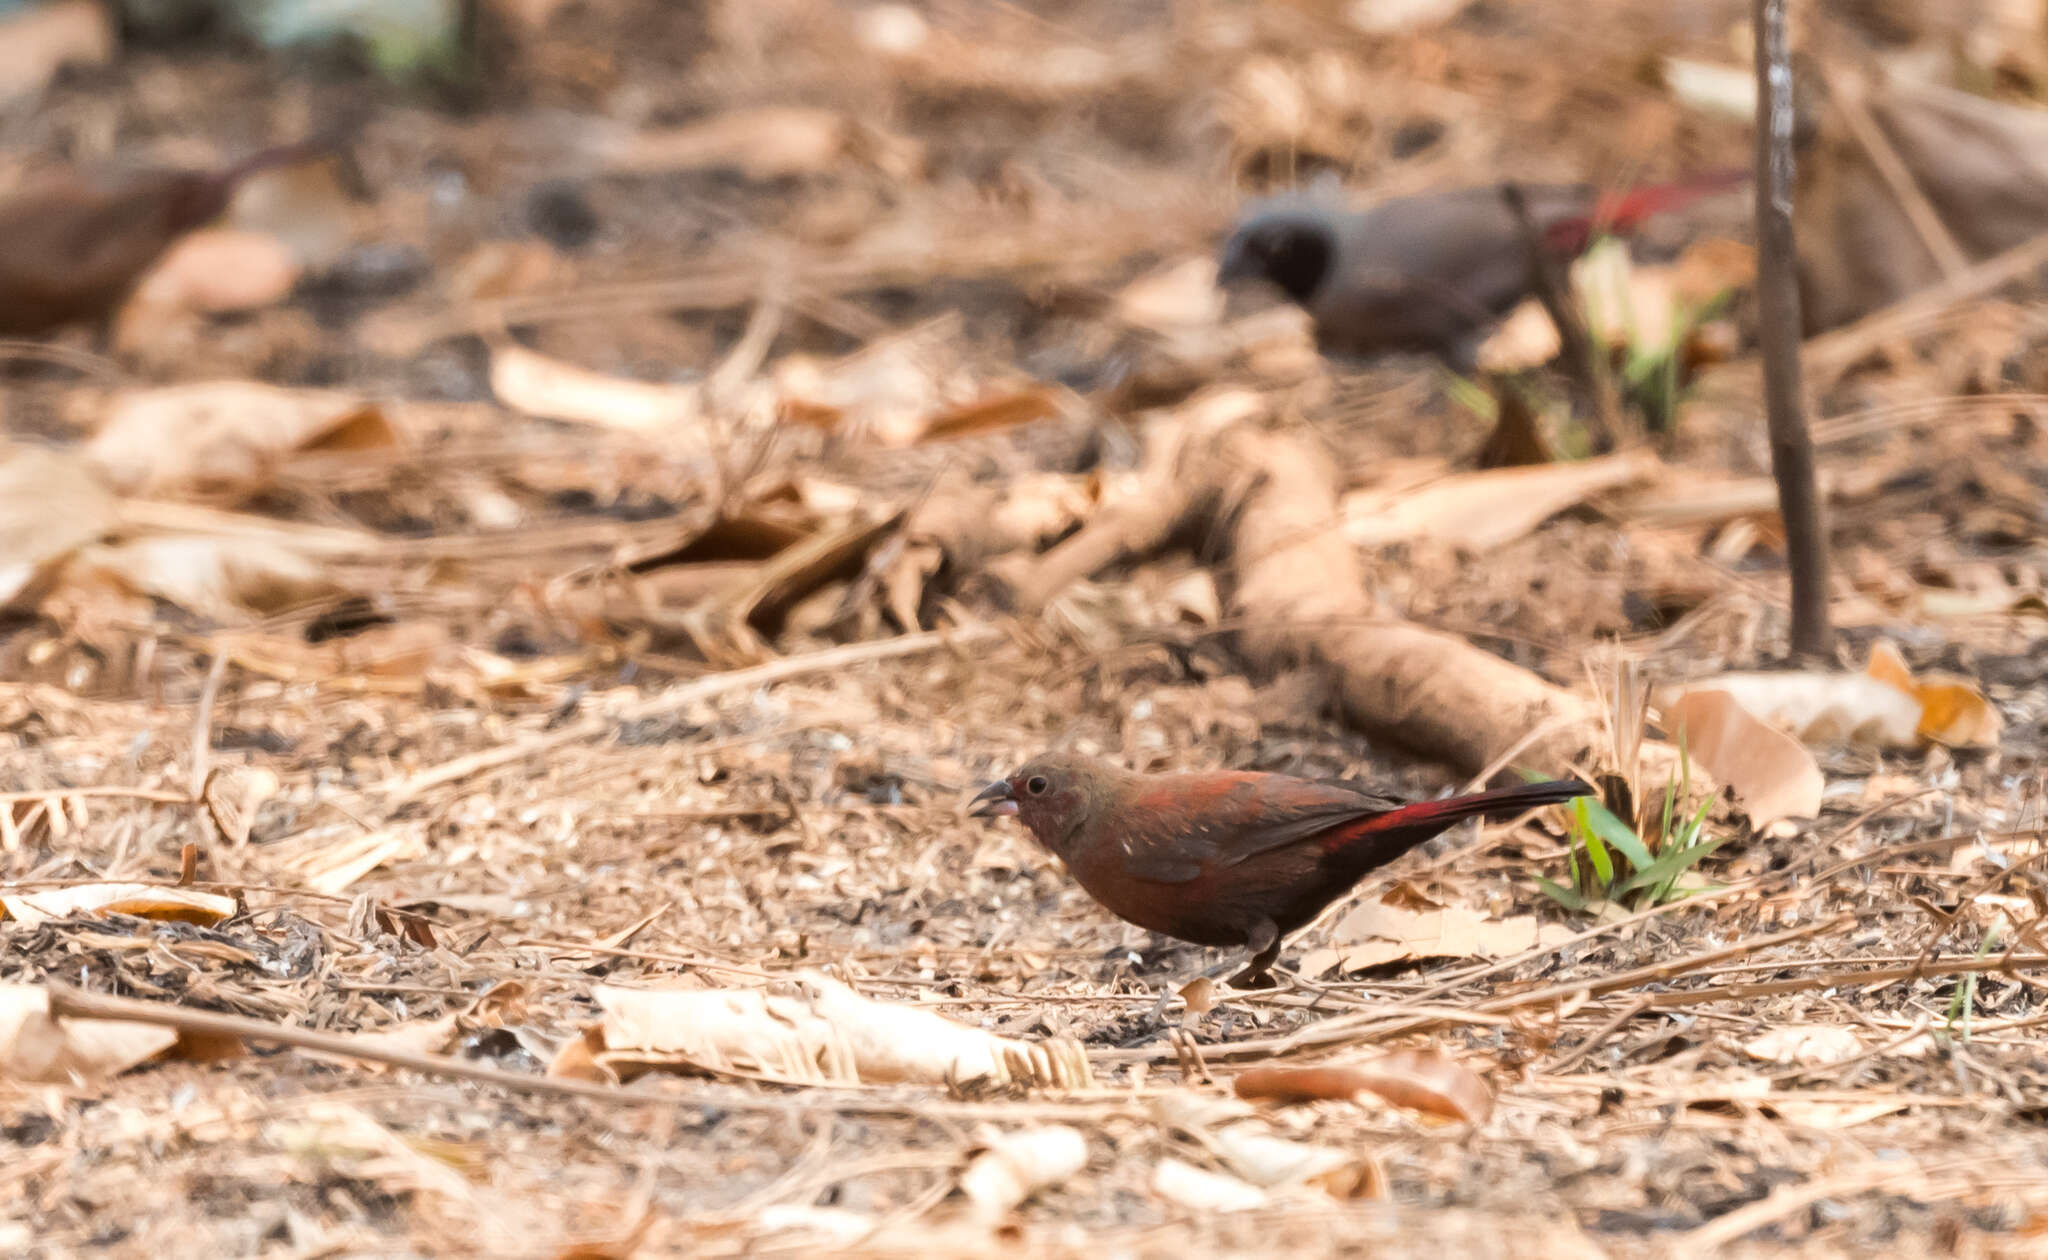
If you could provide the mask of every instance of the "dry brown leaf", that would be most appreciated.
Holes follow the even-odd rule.
[[[1156,1165],[1151,1182],[1153,1192],[1174,1205],[1193,1212],[1230,1212],[1251,1210],[1266,1206],[1270,1197],[1266,1192],[1237,1177],[1202,1169],[1172,1157],[1165,1157]]]
[[[337,1101],[317,1099],[266,1126],[265,1138],[276,1148],[313,1167],[286,1175],[313,1178],[344,1176],[384,1187],[393,1193],[434,1194],[458,1203],[470,1199],[473,1190],[463,1168],[476,1164],[478,1157],[467,1145],[398,1134],[358,1108]],[[500,1254],[529,1250],[530,1239],[515,1239],[495,1215],[476,1215],[481,1236],[470,1240],[479,1250]]]
[[[490,377],[493,393],[503,405],[543,418],[672,436],[697,436],[705,417],[703,391],[697,384],[661,384],[605,375],[554,359],[503,340],[492,347]]]
[[[806,1249],[798,1254],[827,1254],[836,1249],[854,1249],[865,1243],[873,1244],[880,1223],[874,1216],[850,1210],[798,1203],[769,1204],[754,1215],[752,1225],[762,1236],[794,1234],[809,1235],[801,1240]],[[786,1241],[777,1237],[775,1244]]]
[[[168,1050],[179,1040],[176,1031],[162,1026],[128,1021],[57,1018],[50,1013],[48,992],[39,986],[0,984],[0,1080],[22,1083],[83,1084],[121,1073]]]
[[[726,168],[758,180],[813,174],[834,168],[863,147],[880,139],[882,148],[895,152],[897,163],[909,162],[912,169],[919,161],[915,144],[905,139],[864,136],[865,129],[838,111],[806,106],[767,106],[726,112],[697,123],[667,129],[641,130],[610,137],[597,144],[599,160],[612,170],[643,172]]]
[[[1818,816],[1826,782],[1812,753],[1799,740],[1753,715],[1729,692],[1704,688],[1689,691],[1662,706],[1663,724],[1693,760],[1716,781],[1730,787],[1755,826],[1759,829],[1781,818],[1810,818]]]
[[[1435,1046],[1419,1049],[1401,1049],[1354,1067],[1365,1089],[1394,1105],[1445,1120],[1475,1125],[1486,1122],[1493,1108],[1493,1093],[1483,1078]]]
[[[221,837],[231,846],[247,844],[256,813],[263,804],[277,795],[283,785],[279,776],[267,767],[224,766],[214,768],[207,776],[201,792],[202,802]]]
[[[1788,1124],[1810,1129],[1833,1131],[1852,1127],[1906,1110],[1910,1103],[1903,1100],[1875,1100],[1868,1102],[1854,1102],[1802,1099],[1795,1095],[1778,1094],[1762,1105],[1763,1109]]]
[[[1572,933],[1564,925],[1542,923],[1528,915],[1497,919],[1458,905],[1420,912],[1377,898],[1362,903],[1337,921],[1330,932],[1331,947],[1311,951],[1301,959],[1304,975],[1324,975],[1333,969],[1351,972],[1395,962],[1437,958],[1498,958],[1564,939]]]
[[[1756,272],[1756,253],[1754,245],[1724,237],[1708,237],[1689,244],[1673,265],[1671,277],[1672,292],[1678,300],[1696,309],[1729,291],[1749,288],[1754,284]]]
[[[272,467],[289,454],[310,450],[390,448],[399,444],[399,434],[382,410],[345,391],[283,388],[250,381],[225,380],[127,391],[114,397],[101,428],[85,448],[88,457],[116,488],[127,492],[159,494],[172,489],[196,488],[244,493],[268,485]]]
[[[468,253],[451,269],[442,287],[453,301],[482,302],[529,294],[561,286],[570,270],[553,247],[536,240],[503,240],[486,242]],[[364,341],[375,351],[400,357],[418,352],[418,342],[409,341],[406,324],[416,316],[402,309],[378,313],[365,322]]]
[[[160,599],[220,624],[231,624],[295,609],[345,592],[323,566],[278,538],[201,535],[156,535],[85,547],[74,559],[71,575],[80,583],[98,581],[128,593]]]
[[[1269,1124],[1250,1106],[1234,1099],[1180,1092],[1162,1095],[1153,1102],[1154,1115],[1162,1123],[1187,1133],[1216,1155],[1231,1172],[1251,1185],[1264,1188],[1308,1186],[1341,1200],[1384,1195],[1386,1177],[1369,1154],[1333,1147],[1310,1144],[1274,1134]]]
[[[1485,338],[1476,352],[1475,365],[1482,373],[1505,374],[1533,370],[1551,362],[1560,353],[1561,341],[1554,324],[1540,301],[1532,298],[1519,303]]]
[[[781,992],[764,989],[681,990],[598,987],[594,995],[605,1013],[595,1063],[616,1074],[647,1068],[681,1067],[791,1083],[839,1084],[988,1082],[1077,1089],[1093,1081],[1087,1060],[1078,1044],[1062,1039],[1027,1042],[998,1037],[927,1012],[867,999],[834,979],[801,972]]]
[[[1661,77],[1666,88],[1676,100],[1690,108],[1746,121],[1754,119],[1756,94],[1754,71],[1751,67],[1704,62],[1674,56],[1664,58],[1661,64]]]
[[[1390,491],[1361,490],[1344,496],[1341,506],[1346,536],[1353,544],[1375,546],[1424,537],[1481,553],[1529,533],[1551,517],[1598,494],[1655,474],[1662,466],[1653,452],[1639,450],[1570,463],[1497,469],[1454,475],[1424,486]]]
[[[60,579],[62,571],[77,551],[106,533],[118,518],[116,499],[93,470],[72,453],[25,446],[0,445],[0,608],[24,610],[36,607]]]
[[[51,919],[118,914],[153,920],[186,922],[208,927],[217,924],[234,915],[238,908],[234,898],[183,887],[168,887],[129,883],[96,883],[56,889],[0,895],[0,907],[5,917],[31,927]]]
[[[1161,595],[1161,603],[1174,621],[1201,626],[1214,626],[1222,620],[1222,604],[1212,573],[1206,569],[1193,569],[1173,581]]]
[[[1181,987],[1178,994],[1188,1013],[1196,1015],[1206,1014],[1217,1005],[1216,984],[1210,977],[1202,976]]]
[[[306,643],[300,634],[279,634],[256,630],[227,632],[213,637],[216,648],[250,671],[285,680],[355,681],[398,692],[416,688],[449,647],[449,627],[435,621],[415,620],[373,627],[360,633],[315,644]]]
[[[1262,1125],[1242,1123],[1221,1128],[1207,1136],[1207,1143],[1231,1171],[1253,1185],[1265,1188],[1306,1184],[1331,1189],[1335,1198],[1361,1197],[1351,1192],[1370,1180],[1352,1175],[1362,1160],[1359,1152],[1299,1141],[1265,1132]]]
[[[1018,389],[993,391],[967,402],[938,409],[925,417],[918,437],[929,442],[963,438],[1021,426],[1058,415],[1063,407],[1060,392],[1041,386],[1029,386]]]
[[[763,659],[769,653],[762,635],[797,610],[806,599],[861,571],[868,556],[886,539],[894,536],[901,522],[901,513],[880,519],[862,517],[805,535],[797,532],[793,540],[747,572],[743,581],[724,583],[686,610],[680,619],[700,651],[709,659],[735,664]]]
[[[319,849],[286,863],[308,890],[329,895],[341,894],[376,868],[397,857],[416,854],[422,849],[417,836],[400,828],[364,833],[346,841]]]
[[[1862,1037],[1853,1029],[1843,1025],[1807,1024],[1778,1025],[1743,1043],[1743,1052],[1760,1061],[1786,1065],[1814,1066],[1842,1061],[1860,1055],[1865,1048]]]
[[[1911,695],[1869,675],[1827,672],[1784,671],[1721,674],[1665,691],[1660,697],[1660,706],[1668,713],[1681,696],[1702,691],[1727,695],[1745,712],[1811,746],[1830,746],[1843,743],[1890,748],[1918,748],[1917,730],[1921,706]]]
[[[301,266],[286,243],[266,233],[226,227],[199,230],[180,239],[148,273],[116,316],[113,335],[116,348],[127,354],[140,353],[174,323],[194,316],[249,311],[273,305],[287,298],[300,275]]]
[[[910,444],[923,435],[928,418],[947,402],[949,382],[957,387],[957,369],[951,360],[958,319],[944,317],[880,340],[835,361],[799,354],[779,360],[772,372],[784,420],[894,445]]]
[[[1245,58],[1221,88],[1215,111],[1238,148],[1285,150],[1304,156],[1319,155],[1334,157],[1354,153],[1363,116],[1359,104],[1369,96],[1357,62],[1327,50],[1304,60],[1264,54]]]
[[[981,1149],[960,1176],[960,1189],[970,1203],[973,1217],[988,1223],[998,1222],[1038,1191],[1063,1182],[1081,1170],[1087,1160],[1087,1142],[1079,1130],[1065,1125],[1042,1125],[1011,1132],[985,1134],[980,1141]]]
[[[1610,239],[1597,245],[1574,263],[1569,275],[1590,335],[1602,344],[1656,352],[1673,350],[1693,319],[1714,297],[1754,282],[1754,251],[1749,245],[1713,237],[1691,247],[1674,263],[1662,265],[1636,263],[1625,242]],[[1561,350],[1558,334],[1541,302],[1531,297],[1518,305],[1480,345],[1478,366],[1492,372],[1527,371],[1551,362]]]
[[[1895,645],[1883,638],[1873,643],[1865,673],[1916,698],[1921,709],[1915,730],[1921,739],[1951,747],[1996,748],[2003,731],[2003,716],[1970,679],[1948,673],[1932,673],[1916,678]]]
[[[1282,1103],[1350,1099],[1367,1091],[1391,1104],[1443,1120],[1480,1125],[1492,1114],[1493,1093],[1482,1078],[1437,1048],[1399,1050],[1365,1064],[1306,1068],[1259,1068],[1240,1073],[1233,1085],[1239,1099]]]
[[[48,3],[32,5],[0,17],[0,102],[10,102],[38,94],[65,65],[105,63],[113,56],[117,40],[112,9],[96,0],[52,0]]]
[[[1214,259],[1205,256],[1190,258],[1163,265],[1125,286],[1114,298],[1114,316],[1125,324],[1163,333],[1171,333],[1218,324],[1224,314],[1226,297],[1217,284],[1218,266]]]
[[[1237,1097],[1246,1101],[1291,1104],[1318,1101],[1337,1101],[1353,1099],[1365,1086],[1361,1076],[1352,1068],[1335,1066],[1304,1068],[1253,1068],[1240,1073],[1232,1083]]]
[[[1449,21],[1471,4],[1473,0],[1351,0],[1344,8],[1345,17],[1353,27],[1370,34],[1387,34],[1441,24]]]

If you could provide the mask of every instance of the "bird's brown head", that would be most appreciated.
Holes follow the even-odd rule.
[[[1078,835],[1090,820],[1106,813],[1113,805],[1126,774],[1111,765],[1079,756],[1054,754],[1035,759],[1007,778],[991,784],[972,800],[971,817],[1016,816],[1050,852],[1065,858]]]
[[[232,182],[215,172],[179,171],[166,173],[160,195],[164,228],[171,234],[179,234],[203,226],[222,214],[230,201],[233,189]]]
[[[1334,264],[1337,246],[1335,232],[1327,212],[1313,205],[1289,205],[1254,212],[1241,219],[1222,249],[1219,266],[1219,282],[1226,284],[1245,279],[1262,279],[1275,284],[1297,303],[1308,303],[1328,278]]]

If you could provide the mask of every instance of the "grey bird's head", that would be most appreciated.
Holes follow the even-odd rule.
[[[1274,284],[1296,303],[1307,304],[1325,284],[1335,267],[1338,243],[1335,219],[1343,211],[1324,196],[1292,194],[1249,205],[1234,227],[1221,250],[1218,281],[1225,285],[1254,278]]]

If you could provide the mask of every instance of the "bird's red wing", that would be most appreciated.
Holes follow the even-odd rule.
[[[1373,817],[1399,804],[1340,783],[1311,781],[1253,773],[1164,776],[1133,796],[1126,806],[1130,823],[1125,832],[1123,866],[1134,878],[1163,883],[1185,883],[1197,878],[1207,869],[1233,866],[1260,855],[1306,842],[1347,822]]]

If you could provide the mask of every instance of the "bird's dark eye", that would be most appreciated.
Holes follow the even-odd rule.
[[[1031,795],[1041,795],[1049,790],[1050,784],[1045,776],[1033,776],[1027,780],[1025,787],[1026,792]]]

